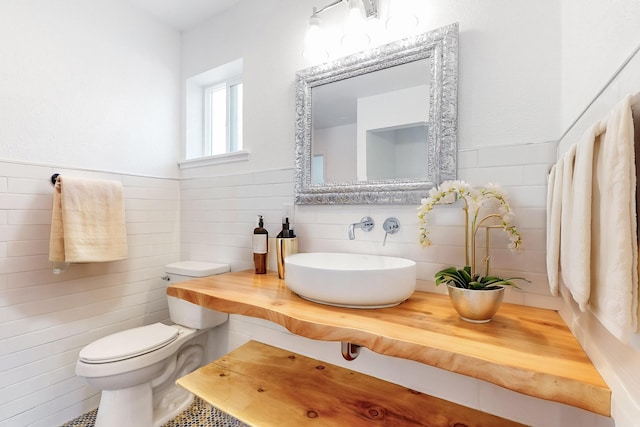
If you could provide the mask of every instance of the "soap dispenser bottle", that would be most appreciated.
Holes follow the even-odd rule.
[[[287,256],[298,252],[298,240],[294,233],[293,229],[290,226],[288,217],[283,219],[281,232],[277,235],[276,242],[277,267],[279,279],[285,279],[285,265],[284,261]]]
[[[253,232],[253,253],[255,269],[255,274],[266,274],[267,268],[268,237],[268,232],[264,227],[263,219],[262,215],[258,215],[258,227],[255,228]]]

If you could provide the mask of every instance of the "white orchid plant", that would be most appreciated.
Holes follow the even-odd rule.
[[[501,278],[489,276],[489,229],[494,228],[502,228],[509,236],[508,248],[513,251],[520,250],[522,243],[522,236],[512,222],[514,215],[505,192],[498,186],[490,183],[484,187],[474,188],[464,181],[455,180],[442,182],[439,187],[431,189],[428,197],[422,200],[418,211],[420,244],[425,248],[432,245],[427,227],[427,216],[437,204],[450,204],[460,200],[464,200],[465,226],[465,267],[461,269],[450,267],[435,273],[436,284],[449,283],[457,287],[472,289],[493,289],[505,286],[515,286],[514,279],[527,280],[522,278]],[[475,259],[476,233],[481,228],[486,228],[486,242],[485,275],[481,276],[476,272]],[[498,208],[490,211],[491,205]]]

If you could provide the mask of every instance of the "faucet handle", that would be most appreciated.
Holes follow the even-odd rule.
[[[397,218],[393,217],[389,217],[384,221],[383,226],[384,231],[389,234],[394,234],[399,231],[400,225],[399,221]]]
[[[398,219],[394,217],[390,217],[385,220],[383,224],[383,228],[385,232],[385,235],[383,241],[383,247],[386,243],[386,239],[388,235],[389,234],[393,234],[397,233],[400,227],[400,224]]]
[[[360,228],[364,231],[371,231],[374,227],[374,221],[372,217],[366,216],[361,219],[360,224],[361,224]]]

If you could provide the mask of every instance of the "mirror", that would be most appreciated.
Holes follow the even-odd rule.
[[[301,71],[296,74],[296,134],[295,201],[299,204],[418,204],[432,187],[445,180],[456,178],[457,100],[457,53],[458,23]]]

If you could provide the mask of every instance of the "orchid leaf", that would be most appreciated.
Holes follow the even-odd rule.
[[[513,280],[521,280],[530,283],[530,281],[524,278],[518,277],[503,278],[492,276],[481,276],[477,274],[471,275],[471,270],[470,266],[466,266],[460,269],[453,267],[449,267],[439,271],[434,276],[436,285],[444,284],[450,284],[456,287],[460,288],[478,290],[489,290],[498,289],[502,287],[510,286],[518,289],[518,287]]]

